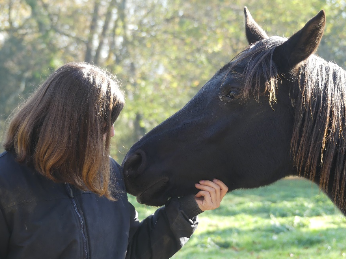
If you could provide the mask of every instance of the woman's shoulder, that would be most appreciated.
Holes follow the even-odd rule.
[[[0,207],[6,207],[11,205],[16,204],[17,200],[24,199],[24,195],[21,195],[25,188],[26,184],[26,174],[25,172],[29,170],[24,166],[16,161],[15,155],[10,152],[6,151],[0,154]],[[18,199],[16,198],[21,197]]]
[[[122,181],[123,181],[123,178],[122,169],[121,165],[117,162],[111,157],[109,157],[110,159],[110,165],[111,175],[116,177],[118,179]]]
[[[12,173],[17,172],[19,172],[23,170],[25,166],[17,162],[14,154],[10,152],[6,151],[0,154],[0,179],[8,178],[9,177],[11,178],[17,176],[18,178],[18,175]]]
[[[122,171],[122,166],[111,157],[110,158],[111,178],[111,186],[113,195],[114,195],[117,197],[122,196],[126,196],[126,189],[124,181],[124,179]]]
[[[8,163],[9,159],[11,161],[14,156],[13,154],[7,151],[5,151],[1,153],[0,156],[0,165],[4,163]]]
[[[4,206],[11,206],[20,203],[25,203],[51,198],[59,198],[64,197],[64,191],[63,184],[58,184],[41,175],[32,168],[28,166],[24,163],[20,163],[16,161],[15,153],[4,151],[6,152],[0,154],[0,203]]]

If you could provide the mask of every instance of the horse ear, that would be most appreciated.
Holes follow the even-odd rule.
[[[268,38],[267,34],[266,33],[255,21],[251,15],[247,7],[244,7],[245,23],[246,36],[249,44],[252,44],[258,41]]]
[[[285,42],[274,50],[273,59],[276,64],[281,72],[288,72],[297,67],[299,63],[305,60],[312,54],[316,51],[319,45],[322,38],[326,20],[325,13],[322,9],[316,16],[306,23],[306,24],[301,30],[297,32],[292,36]]]

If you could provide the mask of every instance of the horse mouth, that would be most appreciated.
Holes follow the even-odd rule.
[[[169,179],[167,178],[162,178],[153,184],[149,186],[146,190],[137,195],[137,200],[139,203],[148,205],[153,206],[160,206],[164,204],[168,199],[167,194],[167,187]]]

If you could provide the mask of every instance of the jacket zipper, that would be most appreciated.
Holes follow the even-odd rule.
[[[69,184],[65,184],[68,193],[72,203],[74,210],[76,213],[80,224],[80,228],[82,237],[83,245],[83,253],[84,251],[83,259],[87,259],[89,258],[88,251],[88,242],[86,233],[85,222],[83,215],[77,205],[77,203],[73,193],[73,191],[70,185]]]

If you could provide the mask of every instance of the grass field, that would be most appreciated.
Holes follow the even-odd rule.
[[[308,181],[299,179],[286,179],[266,187],[250,190],[238,190],[226,195],[220,208],[216,210],[203,213],[199,216],[200,224],[196,232],[187,244],[172,258],[177,259],[194,259],[235,258],[243,259],[252,258],[264,258],[268,259],[283,258],[309,258],[313,259],[346,258],[346,220],[327,197],[319,190],[317,186]],[[141,219],[153,213],[154,209],[137,203],[133,197],[129,197],[130,201],[134,204]]]

